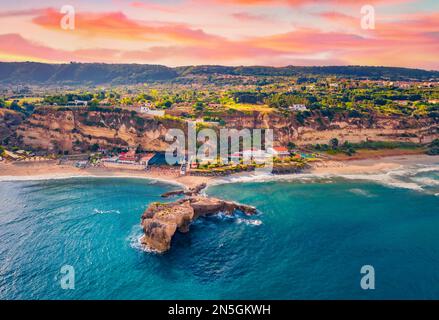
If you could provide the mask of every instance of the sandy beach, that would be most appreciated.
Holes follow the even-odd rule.
[[[415,155],[406,155],[382,157],[378,158],[360,159],[346,160],[342,161],[338,160],[328,160],[315,162],[311,164],[311,168],[306,172],[317,174],[373,174],[386,172],[398,169],[402,167],[407,167],[415,165],[430,165],[439,163],[439,156],[432,156],[421,154],[417,154]]]
[[[183,186],[188,188],[193,187],[202,183],[208,183],[211,178],[207,177],[189,176],[180,176],[177,170],[154,168],[147,171],[137,170],[117,169],[101,167],[92,167],[83,169],[77,168],[72,165],[59,165],[55,161],[33,162],[0,163],[0,180],[23,180],[58,179],[74,177],[130,177],[137,178],[152,179]]]
[[[202,183],[212,183],[216,178],[211,177],[189,176],[180,176],[178,170],[157,168],[152,168],[147,171],[106,168],[102,167],[92,167],[84,169],[80,169],[73,166],[64,164],[60,165],[54,159],[53,161],[31,162],[18,162],[0,163],[0,180],[18,180],[59,179],[73,177],[128,177],[149,179],[153,179],[184,186],[190,188]],[[328,160],[312,162],[310,167],[305,173],[342,175],[345,174],[371,174],[387,172],[393,170],[418,164],[430,165],[439,163],[439,156],[420,155],[406,155],[377,158],[355,160]]]

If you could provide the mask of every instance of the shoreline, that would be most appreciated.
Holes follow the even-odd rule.
[[[0,181],[21,181],[65,179],[76,178],[129,178],[153,180],[186,188],[191,188],[203,183],[207,183],[213,178],[209,177],[185,176],[180,176],[172,170],[160,170],[162,169],[148,171],[94,167],[83,169],[76,168],[72,165],[59,165],[54,161],[37,163],[22,163],[17,164],[11,163],[0,163]]]
[[[439,156],[432,156],[424,154],[406,154],[404,155],[397,155],[378,157],[342,160],[328,160],[316,162],[311,164],[311,168],[303,171],[303,173],[320,174],[344,175],[357,174],[375,174],[384,173],[404,167],[408,167],[416,165],[430,165],[439,164]]]
[[[221,181],[233,180],[250,176],[249,173],[240,173],[225,177],[180,176],[176,170],[170,170],[154,168],[149,171],[143,171],[97,167],[82,169],[77,168],[71,165],[58,165],[55,160],[37,163],[0,163],[0,182],[5,181],[23,181],[80,178],[135,178],[153,180],[180,186],[180,187],[191,188],[204,183],[208,185],[221,183]],[[341,160],[326,160],[310,163],[310,167],[302,172],[303,174],[322,175],[335,175],[376,174],[383,173],[415,165],[430,165],[439,164],[439,156],[418,155],[405,155],[363,159]]]

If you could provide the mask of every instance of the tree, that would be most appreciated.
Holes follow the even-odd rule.
[[[164,104],[166,108],[170,108],[172,106],[172,102],[168,100],[167,101],[166,100]]]
[[[337,149],[339,144],[339,142],[337,138],[334,138],[330,140],[330,144],[332,148],[333,149]]]
[[[204,108],[204,103],[200,101],[199,101],[195,103],[194,107],[196,111],[202,111]]]
[[[10,109],[12,110],[21,112],[22,110],[22,109],[17,102],[17,101],[14,100],[10,105]]]
[[[93,152],[95,152],[99,150],[99,144],[95,143],[96,144],[91,145],[90,150]]]
[[[99,103],[100,102],[96,99],[92,99],[89,104],[90,107],[98,107]]]
[[[435,139],[428,147],[427,154],[432,155],[439,155],[439,139]]]

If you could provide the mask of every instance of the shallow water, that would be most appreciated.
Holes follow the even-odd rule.
[[[139,225],[141,214],[151,201],[162,201],[159,194],[177,187],[147,180],[100,178],[79,178],[63,180],[0,182],[0,299],[223,299],[392,299],[396,298],[439,299],[439,222],[438,171],[418,167],[415,171],[395,172],[391,182],[373,178],[371,182],[359,178],[311,177],[289,181],[246,182],[213,186],[206,190],[208,194],[256,206],[262,213],[252,217],[238,216],[233,218],[221,216],[201,219],[194,223],[189,234],[176,236],[170,252],[160,255],[143,251],[138,242],[141,232]],[[376,273],[376,290],[364,291],[360,286],[362,265],[373,265]],[[60,285],[62,265],[72,265],[75,270],[75,290],[63,290]],[[397,186],[395,180],[406,184]]]

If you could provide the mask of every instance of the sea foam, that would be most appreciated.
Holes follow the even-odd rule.
[[[419,166],[403,167],[383,173],[373,174],[351,174],[317,173],[305,173],[281,175],[265,174],[252,174],[230,177],[225,177],[214,181],[210,185],[216,185],[232,183],[248,183],[253,182],[255,183],[277,181],[293,181],[306,183],[315,182],[331,182],[331,180],[339,178],[350,180],[357,180],[370,181],[391,187],[408,189],[423,192],[425,186],[432,186],[439,185],[439,181],[433,178],[419,177],[415,176],[422,173],[439,172],[439,165],[434,165],[430,166],[420,165]]]

